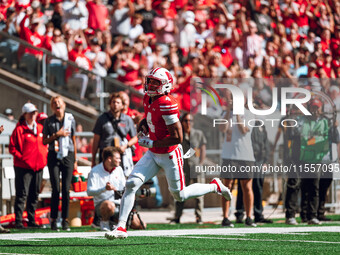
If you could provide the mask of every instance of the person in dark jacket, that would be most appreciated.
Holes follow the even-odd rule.
[[[15,184],[16,194],[14,210],[16,219],[15,220],[16,228],[22,229],[24,226],[22,222],[22,217],[25,206],[26,197],[27,201],[26,207],[28,220],[28,227],[32,227],[36,228],[40,226],[35,221],[35,212],[38,200],[38,197],[42,180],[43,170],[47,163],[47,147],[43,144],[42,135],[43,126],[36,122],[37,112],[36,106],[31,103],[26,103],[22,108],[22,115],[10,138],[9,151],[14,156]]]
[[[57,231],[57,222],[59,202],[60,192],[60,173],[62,177],[62,189],[61,187],[62,195],[62,230],[70,231],[68,219],[69,213],[69,204],[70,198],[69,193],[73,171],[77,168],[76,154],[77,150],[75,137],[76,123],[72,114],[65,112],[66,105],[63,99],[59,96],[55,96],[51,98],[51,108],[54,114],[45,120],[43,132],[43,140],[44,144],[48,144],[48,165],[52,189],[51,208],[51,229]]]

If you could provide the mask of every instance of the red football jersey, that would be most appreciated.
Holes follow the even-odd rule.
[[[150,139],[154,141],[163,139],[170,136],[167,127],[164,116],[170,117],[175,120],[179,120],[180,113],[179,112],[179,108],[177,102],[173,96],[169,95],[164,95],[158,98],[153,102],[151,104],[151,97],[145,94],[143,101],[145,116],[149,129]],[[178,145],[174,145],[174,146],[154,148],[151,148],[150,151],[161,154],[168,153],[176,149]]]

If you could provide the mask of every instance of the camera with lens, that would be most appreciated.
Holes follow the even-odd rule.
[[[114,194],[114,199],[117,200],[121,199],[123,195],[125,190],[120,190],[122,191],[115,191]]]
[[[155,197],[156,195],[156,188],[150,186],[154,183],[151,180],[147,182],[136,192],[136,194],[138,198]]]

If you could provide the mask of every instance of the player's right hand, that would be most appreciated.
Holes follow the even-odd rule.
[[[147,135],[149,131],[148,125],[146,119],[144,119],[146,118],[142,119],[139,123],[137,127],[137,133],[141,133],[140,132],[144,133],[144,135]]]
[[[138,144],[143,147],[150,148],[154,147],[153,146],[153,139],[152,141],[149,137],[143,136],[142,136],[138,138]]]

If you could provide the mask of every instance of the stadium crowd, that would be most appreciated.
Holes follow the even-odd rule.
[[[96,77],[76,73],[69,67],[65,67],[59,59],[49,60],[49,68],[54,69],[56,85],[62,86],[76,78],[76,83],[80,80],[82,85],[80,98],[85,98],[88,80],[94,78],[99,92],[101,85],[97,78],[112,75],[125,84],[143,93],[144,78],[150,68],[163,67],[168,69],[174,78],[174,88],[173,93],[180,103],[181,110],[189,112],[193,102],[190,96],[190,80],[194,77],[203,77],[215,79],[225,78],[238,84],[243,79],[262,81],[253,83],[254,91],[259,107],[265,107],[271,104],[271,89],[280,86],[300,86],[296,78],[313,78],[307,85],[322,91],[329,95],[336,103],[337,111],[340,110],[340,96],[338,84],[333,79],[340,78],[340,2],[333,0],[271,0],[267,1],[249,0],[175,0],[171,1],[129,0],[106,1],[98,0],[89,1],[75,0],[66,1],[58,0],[31,1],[27,0],[2,0],[0,6],[0,18],[2,30],[18,37],[37,47],[45,48],[61,59],[73,61],[80,67],[95,72]],[[21,63],[37,63],[42,60],[41,52],[27,48],[21,48],[7,42],[1,42],[1,46],[6,46]],[[289,82],[283,85],[278,81],[282,78]],[[26,70],[36,72],[33,67]]]
[[[88,79],[96,80],[96,91],[101,90],[98,78],[112,74],[125,84],[141,91],[144,77],[148,70],[159,66],[167,68],[173,75],[175,82],[175,89],[183,110],[190,110],[189,89],[190,78],[195,76],[213,78],[264,78],[265,82],[258,90],[269,91],[276,86],[275,78],[313,77],[320,78],[340,78],[340,5],[338,1],[302,0],[267,1],[221,0],[175,0],[171,1],[129,0],[106,1],[98,0],[89,1],[77,0],[64,1],[58,0],[32,0],[2,0],[0,8],[0,17],[3,31],[18,36],[35,46],[48,49],[56,56],[65,60],[73,61],[82,68],[93,71],[97,76],[92,77],[74,72],[74,68],[64,66],[59,59],[51,59],[49,65],[55,76],[56,85],[62,86],[66,83],[82,82],[80,98],[85,98]],[[28,48],[24,49],[10,44],[11,51],[16,51],[21,65],[28,62],[30,67],[41,60],[42,53]],[[325,93],[329,92],[329,86],[322,84]],[[36,72],[35,68],[28,68],[27,71]]]

